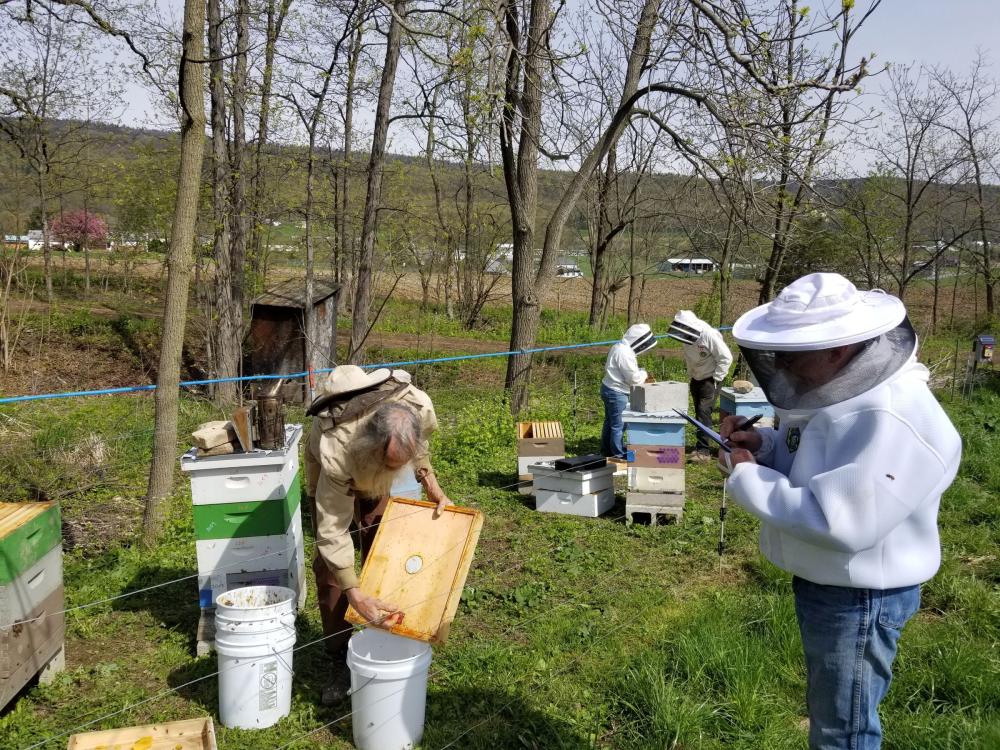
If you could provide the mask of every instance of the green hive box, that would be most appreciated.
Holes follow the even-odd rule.
[[[296,474],[285,498],[193,506],[195,540],[205,540],[277,535],[286,533],[294,514],[298,511],[301,495],[301,476]]]
[[[61,543],[61,518],[58,504],[49,502],[39,503],[0,503],[0,585],[8,584]]]

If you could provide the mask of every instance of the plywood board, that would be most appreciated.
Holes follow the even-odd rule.
[[[78,734],[70,737],[67,750],[217,750],[213,722],[211,717],[210,717]]]
[[[363,592],[396,605],[404,612],[403,622],[386,628],[398,635],[435,643],[443,643],[454,618],[483,523],[482,513],[473,509],[456,506],[447,507],[438,518],[434,518],[436,503],[395,497],[390,499],[361,574],[360,587]],[[355,624],[365,624],[365,619],[349,607],[346,619]]]

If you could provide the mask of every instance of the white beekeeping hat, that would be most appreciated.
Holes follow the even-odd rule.
[[[847,278],[835,273],[813,273],[800,278],[790,284],[772,301],[744,313],[734,324],[732,334],[741,347],[779,351],[798,351],[824,349],[866,341],[896,328],[906,317],[906,309],[901,300],[880,290],[860,291]]]

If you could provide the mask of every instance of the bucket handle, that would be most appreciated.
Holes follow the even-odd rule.
[[[280,652],[271,644],[272,652],[277,659],[286,669],[291,677],[294,678],[295,673],[291,666],[284,660]],[[294,633],[294,625],[290,628]],[[283,624],[287,629],[289,626],[283,623]]]
[[[376,676],[372,675],[368,679],[364,684],[360,686],[356,689],[350,689],[347,695],[352,696],[356,693],[361,691],[377,678]]]

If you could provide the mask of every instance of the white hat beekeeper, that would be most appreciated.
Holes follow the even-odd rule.
[[[915,354],[917,340],[901,300],[880,290],[860,291],[846,277],[833,273],[812,273],[791,283],[771,302],[748,311],[735,322],[732,333],[757,380],[774,406],[788,410],[820,408],[844,401],[867,391],[894,373]],[[807,352],[819,352],[858,344],[849,361],[824,382],[804,380],[795,364]]]

